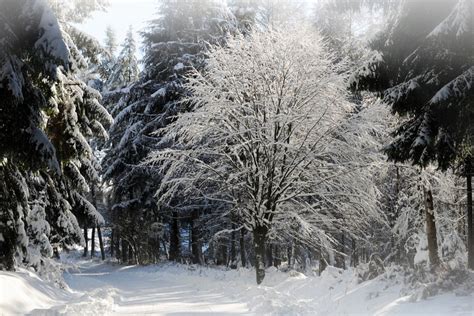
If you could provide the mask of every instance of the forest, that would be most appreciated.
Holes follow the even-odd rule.
[[[156,0],[156,13],[143,30],[132,24],[123,40],[109,25],[102,41],[80,29],[97,12],[106,12],[115,0],[0,0],[0,278],[28,271],[62,289],[67,288],[67,264],[101,264],[105,267],[123,267],[181,269],[253,274],[247,286],[265,285],[281,275],[322,277],[329,273],[354,275],[359,283],[382,279],[401,278],[404,291],[422,299],[462,290],[471,304],[460,311],[470,316],[474,311],[474,241],[472,186],[474,169],[474,0]],[[250,310],[246,313],[288,315],[317,313],[312,310]],[[12,300],[0,306],[6,314],[20,312],[6,307]],[[82,314],[80,309],[62,311],[66,314]]]

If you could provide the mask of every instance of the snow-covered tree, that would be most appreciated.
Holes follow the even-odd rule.
[[[394,112],[405,118],[395,132],[396,138],[386,149],[390,159],[397,161],[410,161],[423,167],[435,161],[441,170],[460,167],[467,180],[468,198],[468,221],[469,267],[474,269],[474,233],[472,211],[472,180],[473,140],[473,112],[472,107],[474,86],[473,82],[474,75],[472,45],[474,39],[473,28],[473,3],[468,0],[430,1],[428,6],[426,1],[402,1],[399,11],[388,28],[371,46],[377,50],[371,62],[359,69],[354,77],[353,87],[357,89],[366,89],[379,92],[385,101],[391,105]]]
[[[116,35],[114,30],[109,25],[106,29],[104,45],[102,50],[101,55],[97,63],[92,65],[91,73],[96,77],[92,79],[95,81],[95,86],[99,86],[98,87],[100,91],[104,90],[105,83],[110,77],[117,59],[116,57],[117,43]]]
[[[241,33],[246,34],[254,28],[257,23],[257,19],[259,8],[259,0],[230,0],[228,4],[229,8],[236,20],[239,29]]]
[[[358,139],[366,134],[351,115],[353,108],[347,98],[343,64],[337,63],[319,36],[307,28],[282,31],[253,32],[248,38],[239,36],[228,41],[225,46],[210,49],[207,67],[201,72],[195,71],[190,74],[186,86],[192,93],[187,101],[193,104],[192,111],[181,114],[176,121],[164,130],[161,143],[172,144],[171,148],[152,152],[148,163],[155,163],[165,175],[157,194],[159,205],[168,205],[175,191],[180,190],[211,201],[221,201],[231,205],[244,227],[253,233],[257,284],[263,280],[265,273],[265,243],[275,234],[286,234],[314,248],[320,247],[327,251],[332,250],[336,239],[330,233],[345,229],[347,223],[353,223],[352,233],[356,234],[365,225],[363,218],[378,216],[373,201],[375,192],[369,175],[361,165],[369,163],[361,153],[366,149]]]
[[[428,264],[427,267],[433,264],[433,260],[440,260],[449,263],[449,268],[458,268],[465,263],[465,254],[458,254],[464,251],[465,247],[460,240],[457,224],[462,217],[458,212],[462,196],[456,182],[456,176],[451,173],[443,173],[430,167],[422,171],[419,167],[399,164],[397,167],[399,172],[397,182],[398,189],[395,206],[396,215],[392,231],[395,241],[394,247],[399,258],[398,262],[411,265]],[[425,195],[424,188],[431,187],[433,202],[433,220],[436,231],[435,245],[430,245],[428,237],[429,228],[419,215],[427,211],[424,202]],[[429,246],[435,248],[434,254],[430,252]]]
[[[113,188],[111,207],[115,215],[114,226],[125,239],[125,243],[135,240],[141,244],[135,249],[148,249],[150,245],[147,233],[156,231],[151,227],[164,227],[163,233],[165,238],[171,236],[173,250],[179,247],[179,222],[182,216],[173,216],[173,212],[156,213],[154,197],[161,176],[152,173],[147,167],[140,166],[140,162],[156,145],[156,137],[153,133],[169,124],[177,113],[187,108],[179,100],[188,93],[183,86],[185,73],[194,67],[201,68],[205,59],[205,50],[212,43],[223,42],[231,23],[227,21],[228,11],[219,1],[174,1],[165,1],[160,5],[157,19],[151,22],[149,28],[143,33],[145,46],[144,67],[142,78],[124,89],[119,89],[106,95],[107,102],[116,121],[110,131],[109,149],[104,160],[104,178],[112,184]],[[150,258],[159,253],[159,247],[153,246],[150,252]],[[179,259],[179,251],[171,251],[170,254],[178,253],[175,259]],[[153,218],[146,223],[140,219]]]
[[[108,90],[112,90],[125,87],[130,84],[138,80],[139,72],[138,62],[136,56],[136,44],[134,39],[132,26],[130,26],[123,44],[122,45],[122,49],[113,66],[110,75],[106,81],[105,85]]]
[[[40,269],[44,258],[51,255],[51,246],[70,245],[81,240],[80,229],[75,215],[84,214],[91,221],[100,221],[101,217],[82,195],[87,189],[87,180],[95,177],[97,173],[92,157],[88,139],[98,135],[106,136],[102,123],[110,122],[108,114],[98,102],[98,93],[87,87],[78,76],[79,69],[86,64],[82,54],[69,35],[60,24],[46,1],[2,1],[1,11],[10,13],[0,17],[2,21],[0,59],[1,64],[0,85],[2,119],[2,134],[1,171],[2,209],[2,242],[6,242],[5,252],[2,256],[2,267],[9,269],[23,263]]]
[[[9,13],[1,16],[0,40],[2,44],[0,50],[0,94],[1,130],[0,135],[1,149],[0,153],[1,161],[0,165],[2,182],[0,243],[2,243],[1,268],[13,269],[15,252],[20,263],[24,254],[21,249],[25,250],[28,244],[24,223],[28,214],[28,190],[24,172],[43,168],[59,174],[60,169],[55,150],[44,130],[45,119],[41,112],[55,108],[47,100],[54,92],[53,88],[58,79],[58,67],[69,68],[68,58],[69,52],[63,40],[59,26],[51,10],[44,2],[14,1],[3,1],[0,5],[0,11]]]
[[[106,35],[105,42],[105,48],[110,55],[114,56],[118,47],[117,43],[116,34],[114,30],[111,26],[109,26],[106,28],[106,32],[105,37]]]

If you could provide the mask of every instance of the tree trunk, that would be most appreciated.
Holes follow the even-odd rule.
[[[18,236],[16,230],[13,225],[4,225],[10,221],[14,223],[15,221],[12,213],[6,210],[13,208],[14,204],[11,195],[12,188],[8,183],[8,171],[4,169],[5,168],[0,162],[0,228],[1,226],[0,235],[4,238],[0,238],[0,270],[14,271],[15,265],[15,250]]]
[[[92,228],[91,243],[91,258],[95,256],[95,227]]]
[[[122,263],[127,264],[128,262],[128,242],[122,238],[121,243],[121,247]]]
[[[424,188],[425,206],[426,230],[428,245],[429,259],[431,267],[434,268],[438,266],[440,261],[438,255],[438,249],[436,231],[436,226],[434,214],[434,206],[433,202],[432,193],[430,189]]]
[[[266,227],[258,226],[253,230],[254,244],[255,259],[256,277],[257,284],[260,284],[263,280],[265,276],[265,246],[267,235],[268,230]]]
[[[319,275],[321,275],[324,270],[325,270],[328,265],[325,255],[325,252],[322,247],[320,247],[320,251],[319,266]]]
[[[227,254],[228,248],[227,250],[227,245],[224,239],[222,239],[219,241],[218,252],[218,259],[217,264],[220,265],[227,265],[228,258]]]
[[[245,245],[245,232],[246,232],[244,228],[241,228],[240,235],[240,256],[242,268],[247,266],[246,254]]]
[[[293,255],[293,242],[290,242],[287,248],[287,252],[288,266],[289,269],[293,269],[293,261],[291,260],[294,260]]]
[[[168,260],[170,260],[169,257],[169,253],[166,246],[166,242],[164,238],[163,237],[162,242],[163,248],[165,255]]]
[[[396,171],[395,193],[393,198],[392,209],[391,223],[389,224],[392,230],[395,225],[396,219],[398,218],[397,203],[400,192],[400,176],[399,167],[395,165]],[[396,238],[394,234],[392,234],[391,239],[391,243],[393,251],[393,259],[396,263],[400,263],[401,250],[399,245],[396,243],[398,243],[398,239]]]
[[[358,265],[359,261],[357,248],[356,241],[353,237],[352,240],[352,250],[351,261],[351,265],[352,267],[356,267]]]
[[[119,260],[121,259],[121,255],[120,240],[121,234],[119,229],[116,229],[115,232],[115,245],[116,259]]]
[[[88,233],[86,225],[84,228],[84,235],[85,245],[84,250],[83,257],[86,257],[88,254]]]
[[[336,253],[336,267],[340,268],[345,269],[345,237],[344,233],[341,233],[340,238],[339,248],[337,252]]]
[[[266,244],[266,266],[267,268],[272,266],[273,264],[273,244]]]
[[[230,268],[232,269],[236,269],[237,267],[237,261],[236,256],[237,258],[236,249],[236,233],[235,229],[236,229],[234,222],[232,225],[231,241],[230,262]]]
[[[99,225],[97,228],[98,235],[100,248],[101,254],[102,261],[103,260],[105,260],[105,254],[103,242],[101,230]]]
[[[280,249],[278,245],[274,245],[274,249],[273,264],[274,267],[278,268],[281,264]]]
[[[112,258],[114,257],[115,235],[115,230],[113,229],[111,230],[110,247],[110,254]]]
[[[193,264],[197,264],[201,265],[203,264],[202,255],[202,249],[201,245],[200,236],[199,226],[196,222],[198,215],[197,211],[193,211],[191,217],[191,242],[192,260]]]
[[[128,263],[131,264],[136,264],[136,254],[133,247],[132,247],[131,243],[128,243]]]
[[[15,245],[17,241],[16,234],[14,230],[9,227],[7,228],[3,227],[2,234],[2,240],[0,240],[0,270],[13,271],[15,270]]]
[[[172,217],[172,222],[170,234],[170,245],[169,256],[169,260],[174,261],[178,261],[178,260],[180,256],[180,248],[179,227],[178,216],[177,212],[173,212]]]
[[[193,257],[193,251],[192,253],[193,247],[192,249],[193,241],[193,224],[194,226],[193,221],[192,217],[191,217],[188,224],[188,250],[187,250]],[[193,261],[193,258],[192,259]]]
[[[473,219],[473,213],[472,215],[473,210],[472,187],[472,169],[471,162],[469,157],[466,162],[466,166],[465,167],[466,171],[467,189],[467,219],[468,225],[467,223],[468,235],[468,268],[474,271],[474,242]]]
[[[4,223],[10,221],[15,222],[12,217],[13,214],[7,211],[9,209],[13,206],[11,195],[9,188],[10,188],[8,178],[9,173],[5,166],[0,162],[0,225],[1,229],[0,233],[3,238],[0,238],[0,270],[5,270],[10,271],[14,270],[14,258],[16,241],[18,236],[17,236],[15,228],[10,225],[6,226]]]

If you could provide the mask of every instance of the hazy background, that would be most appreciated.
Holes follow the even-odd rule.
[[[117,43],[119,45],[118,52],[120,52],[120,46],[125,37],[127,31],[130,25],[132,25],[137,43],[137,55],[140,60],[144,53],[141,50],[141,38],[139,34],[141,30],[147,26],[148,21],[156,17],[159,5],[161,0],[109,0],[110,4],[105,11],[97,11],[93,13],[91,18],[87,19],[84,23],[76,26],[83,31],[93,36],[104,44],[106,26],[111,26],[116,33]],[[304,7],[303,14],[310,15],[316,2],[322,0],[294,0],[294,3]]]
[[[107,11],[98,12],[94,12],[91,18],[86,20],[84,24],[78,25],[78,28],[87,33],[93,36],[103,43],[105,38],[105,31],[107,26],[111,26],[117,34],[117,42],[119,46],[121,45],[123,40],[130,25],[132,25],[134,30],[135,36],[137,43],[137,55],[141,58],[142,56],[141,47],[141,39],[139,35],[139,31],[146,27],[148,21],[152,19],[156,14],[159,3],[159,0],[110,0],[110,5],[107,9]]]

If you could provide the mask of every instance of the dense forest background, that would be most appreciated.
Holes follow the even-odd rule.
[[[54,259],[78,243],[84,246],[84,256],[96,256],[94,234],[99,234],[101,255],[125,264],[150,264],[166,260],[204,265],[255,268],[257,284],[263,281],[266,267],[303,271],[323,271],[327,265],[358,268],[362,280],[373,278],[390,266],[401,267],[414,279],[423,278],[439,286],[461,281],[467,270],[474,269],[474,238],[472,208],[472,181],[474,157],[474,47],[473,0],[395,0],[319,1],[309,5],[289,0],[160,0],[156,17],[141,34],[144,57],[139,61],[135,55],[138,42],[131,28],[123,43],[118,43],[113,30],[108,28],[104,44],[77,29],[96,10],[107,10],[107,0],[0,0],[0,268],[8,271],[26,265],[53,279],[57,263]]]

